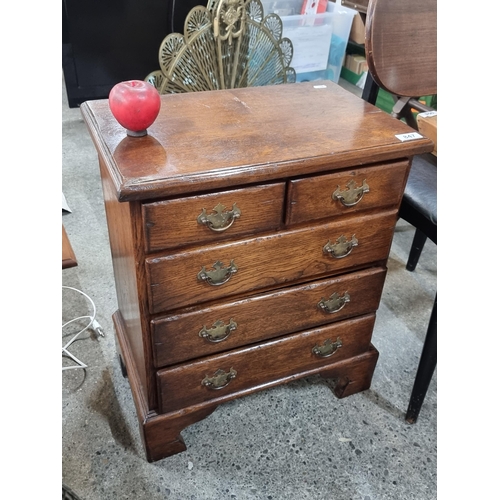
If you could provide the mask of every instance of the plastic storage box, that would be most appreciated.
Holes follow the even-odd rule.
[[[294,53],[291,65],[297,73],[297,81],[328,79],[338,83],[344,56],[354,15],[357,11],[329,1],[327,12],[321,14],[305,15],[300,14],[304,0],[261,0],[265,15],[274,12],[281,17],[283,24],[283,37],[287,37],[292,41]]]

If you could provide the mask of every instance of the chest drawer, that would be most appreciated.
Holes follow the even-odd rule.
[[[397,210],[345,218],[333,223],[286,231],[262,237],[240,240],[236,242],[204,247],[161,257],[151,257],[146,259],[150,312],[156,313],[214,300],[226,299],[235,295],[287,285],[317,277],[325,277],[329,274],[342,271],[352,267],[386,259],[389,253],[394,226],[397,218]]]
[[[157,375],[161,412],[168,412],[204,402],[246,393],[272,385],[293,374],[298,377],[303,372],[307,372],[357,355],[369,349],[375,314],[340,322],[324,327],[299,333],[254,346],[239,349],[191,363],[158,371]]]
[[[408,161],[401,161],[378,166],[368,167],[305,178],[290,181],[288,189],[288,202],[286,221],[288,225],[292,225],[308,221],[348,214],[364,210],[394,206],[399,204],[406,180],[408,165]]]
[[[146,251],[151,252],[195,244],[220,241],[277,228],[282,224],[285,183],[273,184],[183,198],[147,203],[142,206],[143,223],[146,243]]]
[[[157,368],[171,365],[199,357],[204,357],[282,335],[289,334],[353,316],[374,312],[378,307],[386,272],[384,268],[376,267],[304,285],[286,288],[277,292],[257,295],[240,301],[224,303],[172,316],[152,320],[151,325],[154,361]]]

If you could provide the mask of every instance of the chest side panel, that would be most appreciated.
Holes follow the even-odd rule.
[[[132,354],[137,368],[140,382],[147,401],[148,408],[156,408],[156,382],[149,368],[152,363],[152,355],[149,334],[148,314],[146,302],[145,276],[144,269],[140,218],[140,208],[138,203],[133,204],[117,202],[116,193],[106,170],[100,161],[103,191],[115,280],[118,306]]]

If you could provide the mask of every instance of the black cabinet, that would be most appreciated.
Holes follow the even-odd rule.
[[[86,100],[107,98],[112,87],[118,82],[133,79],[143,80],[151,71],[158,69],[158,51],[161,42],[166,35],[174,31],[183,33],[185,16],[194,5],[206,5],[206,1],[200,0],[62,0],[62,64],[69,106],[76,107]]]

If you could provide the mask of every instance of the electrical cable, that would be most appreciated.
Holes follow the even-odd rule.
[[[68,321],[62,325],[62,329],[63,329],[70,324],[79,320],[85,319],[89,318],[89,323],[82,329],[75,334],[62,348],[63,354],[67,355],[78,364],[75,366],[68,366],[62,367],[62,370],[66,370],[80,368],[86,369],[88,366],[67,350],[68,348],[79,336],[90,328],[97,334],[100,336],[105,336],[101,326],[96,319],[96,307],[94,301],[86,294],[80,290],[69,286],[62,286],[62,288],[72,290],[82,295],[91,303],[93,311],[91,315],[79,316]]]

